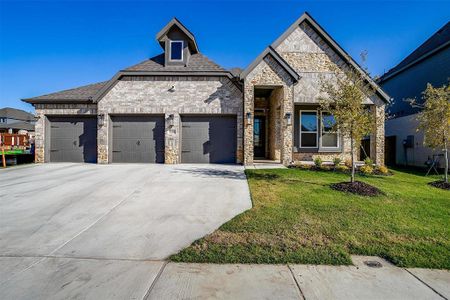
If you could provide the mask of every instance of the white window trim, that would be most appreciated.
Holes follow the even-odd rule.
[[[172,61],[176,62],[183,61],[184,57],[184,41],[182,40],[171,40],[170,43],[170,47],[169,60]],[[172,43],[181,43],[181,59],[172,59]]]
[[[340,136],[339,131],[333,132],[331,132],[337,134],[337,146],[333,147],[327,146],[323,146],[322,143],[323,140],[322,137],[324,133],[324,127],[326,126],[323,126],[323,116],[322,116],[324,112],[322,112],[321,110],[320,115],[321,126],[320,129],[321,134],[320,137],[320,148],[323,149],[329,149],[333,150],[341,148],[340,147]],[[324,113],[327,113],[331,115],[331,113],[327,112]]]
[[[300,110],[299,113],[299,145],[301,149],[315,149],[319,148],[319,118],[318,111],[316,110]],[[302,131],[302,113],[304,112],[312,112],[316,113],[316,130],[315,132],[309,131]],[[302,133],[316,133],[316,146],[302,146]]]

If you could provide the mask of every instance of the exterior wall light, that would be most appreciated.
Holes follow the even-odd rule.
[[[104,125],[105,119],[105,115],[103,114],[99,114],[98,117],[98,126],[102,127]]]
[[[247,123],[248,125],[252,124],[252,116],[251,112],[247,112],[246,115]]]
[[[285,114],[285,117],[287,121],[287,125],[291,125],[292,123],[292,113],[289,112]]]
[[[173,127],[174,125],[174,114],[170,114],[168,117],[168,125],[169,127]]]

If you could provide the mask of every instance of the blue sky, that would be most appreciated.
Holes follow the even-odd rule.
[[[447,22],[450,18],[450,1],[243,1],[94,1],[0,1],[0,107],[9,106],[31,111],[32,107],[19,99],[44,94],[109,79],[119,70],[160,53],[162,49],[155,40],[156,33],[175,15],[195,34],[201,52],[224,67],[245,67],[267,46],[286,30],[304,11],[308,11],[343,48],[358,61],[361,51],[368,51],[367,66],[372,75],[379,75],[395,65]]]

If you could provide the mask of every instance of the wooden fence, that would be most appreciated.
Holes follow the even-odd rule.
[[[0,133],[0,138],[1,146],[8,147],[19,147],[28,146],[29,144],[29,139],[28,135],[18,134]]]

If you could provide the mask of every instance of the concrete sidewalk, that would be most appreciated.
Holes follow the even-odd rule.
[[[365,257],[353,256],[354,266],[275,265],[253,265],[231,264],[227,265],[170,263],[159,261],[147,261],[50,258],[43,258],[41,262],[30,267],[28,271],[16,274],[12,279],[0,284],[0,299],[309,299],[450,299],[450,272],[441,270],[415,269],[405,269],[396,267],[377,257]],[[0,277],[8,272],[8,265],[3,257],[3,268],[0,269]],[[16,267],[11,259],[10,269]],[[367,262],[374,266],[368,266]]]

